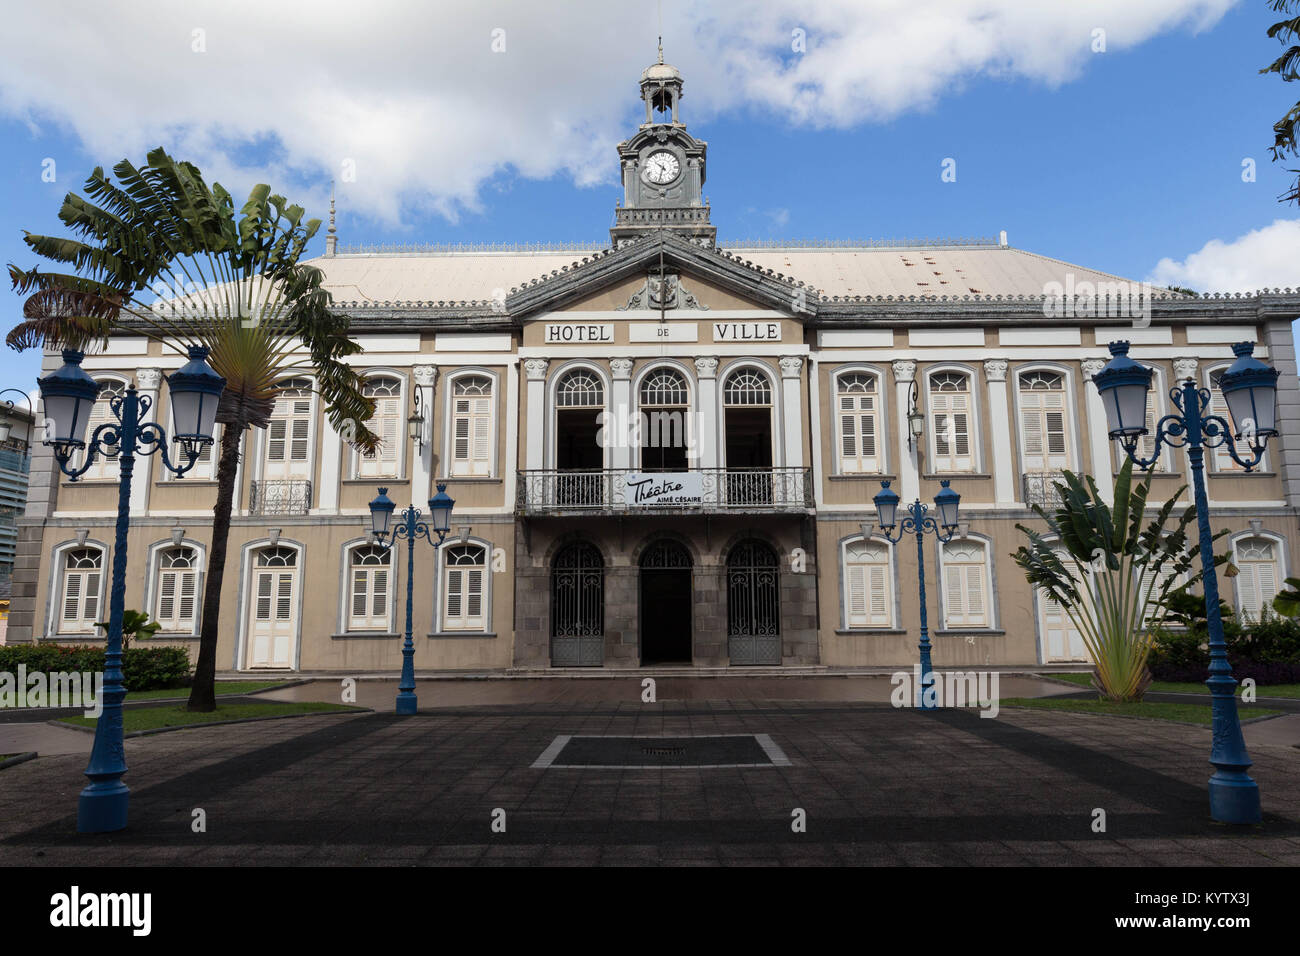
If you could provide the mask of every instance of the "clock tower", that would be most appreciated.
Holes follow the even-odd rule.
[[[625,197],[616,210],[616,224],[611,230],[611,242],[616,249],[641,236],[667,230],[711,248],[716,241],[716,228],[709,223],[709,208],[702,199],[707,144],[690,136],[680,118],[680,104],[684,83],[679,70],[663,61],[663,51],[660,43],[658,61],[643,72],[639,86],[645,106],[645,121],[634,136],[618,145]]]

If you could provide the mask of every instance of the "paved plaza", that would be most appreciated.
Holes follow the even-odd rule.
[[[479,682],[478,704],[453,706],[462,691],[422,682],[420,715],[402,718],[383,712],[309,717],[195,729],[128,739],[131,826],[122,833],[84,838],[74,831],[85,753],[52,754],[2,771],[0,792],[0,865],[546,864],[777,864],[1300,865],[1300,758],[1288,736],[1251,733],[1287,717],[1246,726],[1266,816],[1260,827],[1228,828],[1212,823],[1207,812],[1209,729],[1157,721],[1009,709],[988,720],[972,710],[900,711],[873,700],[752,698],[721,700],[698,688],[652,704],[637,699],[635,681],[595,683],[552,680],[531,696],[515,681]],[[764,748],[743,750],[755,765],[630,768],[564,765],[561,738],[674,737],[642,753],[691,751],[693,737],[753,735],[783,759],[767,762]],[[391,702],[392,683],[362,683],[361,704]],[[801,691],[789,681],[788,694],[860,697],[866,692]],[[206,815],[206,832],[194,833],[191,824],[196,808]],[[1097,809],[1105,810],[1105,833],[1092,832]]]

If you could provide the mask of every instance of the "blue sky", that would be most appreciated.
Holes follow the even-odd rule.
[[[835,83],[887,85],[888,77],[836,79],[833,63],[817,82],[822,102],[806,116],[756,68],[738,88],[707,64],[706,27],[689,31],[665,5],[665,55],[686,74],[683,119],[709,146],[707,193],[720,239],[992,237],[1005,228],[1012,245],[1135,279],[1157,278],[1216,292],[1215,278],[1231,273],[1240,287],[1300,284],[1299,209],[1276,202],[1292,176],[1268,158],[1272,126],[1300,91],[1258,71],[1281,50],[1264,32],[1275,17],[1260,0],[1205,14],[1211,25],[1199,31],[1187,22],[1117,30],[1105,53],[1086,52],[1090,36],[1071,23],[1074,64],[1060,76],[1026,63],[1024,54],[993,55],[927,89],[899,97],[872,93],[846,109]],[[392,164],[381,177],[338,183],[340,241],[602,241],[620,192],[612,143],[630,134],[641,115],[635,80],[654,57],[653,30],[646,33],[643,54],[610,56],[601,28],[563,42],[591,42],[604,87],[586,97],[582,79],[529,78],[531,26],[510,28],[517,60],[482,60],[475,69],[508,65],[509,75],[460,75],[456,98],[440,98],[439,77],[376,80],[357,103],[310,100],[262,103],[246,95],[234,104],[248,119],[243,127],[228,118],[205,127],[203,93],[177,94],[152,122],[144,105],[125,106],[120,136],[100,105],[77,106],[79,91],[41,90],[0,71],[0,154],[4,199],[0,207],[0,257],[25,267],[37,262],[21,243],[22,230],[56,232],[58,203],[97,163],[108,167],[125,155],[141,163],[149,145],[160,144],[210,170],[238,196],[261,175],[323,219],[340,128],[365,125],[366,95],[378,104],[409,99],[414,116],[431,100],[442,118],[427,140],[377,121],[368,138]],[[738,35],[735,45],[758,44],[773,65],[789,64],[790,13],[772,12],[770,36]],[[3,350],[0,386],[31,387],[38,358]],[[259,120],[259,110],[301,109],[309,101],[325,113],[301,129]],[[517,133],[542,108],[552,135],[530,146]],[[315,57],[308,43],[297,55],[328,88],[327,50]],[[844,44],[835,54],[810,25],[808,57],[855,56]],[[11,325],[22,305],[6,286],[0,296]],[[292,70],[276,82],[312,85],[312,73]],[[491,123],[475,115],[476,82],[482,82],[483,113],[499,112]],[[957,182],[941,182],[941,162],[956,159]],[[1257,181],[1242,182],[1242,160],[1257,162]],[[56,160],[56,182],[41,181],[46,158]],[[320,30],[347,33],[347,24],[326,22]],[[252,50],[222,53],[256,63]],[[492,20],[463,27],[474,35]],[[172,24],[188,39],[188,21]],[[916,54],[920,70],[933,51]],[[62,83],[56,70],[43,84]]]

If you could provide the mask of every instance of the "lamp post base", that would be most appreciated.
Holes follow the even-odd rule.
[[[77,829],[79,833],[102,833],[119,831],[127,826],[129,799],[129,788],[119,779],[100,783],[93,783],[84,788],[79,797]]]
[[[1232,824],[1256,824],[1261,822],[1262,816],[1259,787],[1256,782],[1247,774],[1241,771],[1219,771],[1209,780],[1209,793],[1211,817],[1218,822]]]
[[[395,712],[399,715],[413,715],[417,713],[417,697],[415,693],[403,691],[397,695]]]

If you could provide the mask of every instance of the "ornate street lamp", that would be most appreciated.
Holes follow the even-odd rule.
[[[120,473],[105,664],[102,714],[97,722],[92,754],[85,774],[91,782],[81,791],[78,808],[78,832],[112,832],[126,827],[130,792],[121,778],[127,772],[123,747],[123,723],[122,622],[125,600],[131,485],[135,456],[159,454],[164,466],[179,477],[196,465],[202,447],[211,444],[216,401],[226,382],[206,364],[207,348],[190,347],[188,363],[168,378],[176,438],[185,461],[173,465],[167,449],[167,433],[159,424],[143,420],[153,403],[150,398],[139,395],[133,383],[124,394],[109,401],[114,420],[99,425],[86,441],[86,427],[100,387],[80,366],[85,354],[78,350],[63,350],[64,366],[37,382],[52,434],[43,443],[52,446],[60,470],[75,482],[102,455],[119,460]],[[74,453],[86,450],[80,467],[69,466]]]
[[[1209,782],[1210,810],[1214,820],[1227,823],[1259,823],[1262,817],[1258,784],[1246,773],[1251,764],[1242,735],[1235,693],[1236,684],[1226,654],[1204,476],[1204,449],[1222,446],[1232,459],[1249,472],[1261,462],[1267,439],[1276,434],[1275,401],[1277,371],[1252,358],[1254,343],[1238,343],[1232,347],[1237,359],[1220,377],[1220,387],[1234,424],[1208,412],[1211,396],[1190,377],[1170,390],[1170,397],[1178,412],[1163,416],[1156,425],[1151,457],[1144,459],[1137,456],[1138,442],[1146,433],[1146,401],[1153,371],[1128,358],[1129,342],[1119,341],[1108,344],[1113,359],[1093,377],[1107,412],[1110,437],[1119,441],[1130,459],[1143,470],[1149,470],[1159,458],[1162,444],[1186,448],[1192,472],[1209,636],[1210,659],[1208,684],[1212,695],[1212,744],[1210,762],[1216,769]],[[1245,440],[1252,453],[1243,458],[1232,439]]]
[[[371,524],[371,536],[377,547],[390,550],[399,538],[405,538],[408,544],[407,583],[405,635],[402,652],[403,661],[395,712],[400,715],[408,715],[417,713],[413,659],[413,569],[415,540],[422,537],[432,545],[436,554],[448,531],[454,502],[445,492],[445,484],[437,484],[437,494],[429,499],[430,523],[419,521],[421,511],[412,505],[401,513],[401,522],[394,526],[392,520],[396,505],[386,494],[388,488],[380,487],[378,496],[370,502]],[[391,533],[391,541],[384,542]]]
[[[948,479],[941,481],[941,489],[934,499],[937,517],[927,515],[929,508],[918,500],[907,507],[908,515],[902,519],[897,537],[892,536],[892,532],[897,523],[897,511],[900,500],[898,494],[890,489],[890,480],[884,480],[874,499],[882,535],[892,543],[899,543],[906,534],[915,534],[917,549],[920,614],[920,659],[921,681],[918,706],[923,709],[932,709],[936,706],[928,692],[934,683],[926,604],[923,540],[925,532],[933,532],[941,544],[949,541],[959,531],[958,511],[960,496],[950,488]]]

